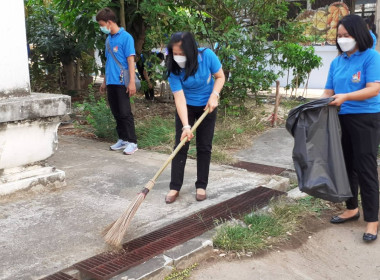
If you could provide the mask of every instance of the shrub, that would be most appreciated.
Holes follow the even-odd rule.
[[[108,105],[104,97],[102,97],[98,100],[96,100],[92,92],[89,96],[87,101],[83,102],[83,108],[86,115],[86,119],[90,125],[94,128],[94,132],[97,137],[112,141],[118,138],[115,128],[116,124],[114,118]],[[89,86],[91,92],[91,86]]]

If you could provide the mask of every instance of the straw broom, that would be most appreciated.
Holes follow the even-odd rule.
[[[121,217],[104,229],[103,234],[105,241],[109,244],[114,246],[119,247],[123,239],[131,221],[138,209],[144,200],[146,196],[153,187],[157,179],[183,146],[184,146],[187,141],[187,137],[185,137],[179,144],[169,157],[153,177],[138,194],[130,204]],[[205,111],[192,127],[191,132],[193,133],[207,115],[209,113],[209,109],[206,109]]]

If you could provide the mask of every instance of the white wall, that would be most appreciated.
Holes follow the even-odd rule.
[[[311,72],[309,81],[308,88],[313,89],[323,89],[326,83],[327,78],[330,65],[333,60],[338,54],[336,46],[315,46],[315,53],[322,58],[323,65],[318,69],[315,69]],[[279,77],[280,85],[282,87],[286,86],[287,82],[287,76],[285,72],[285,76]],[[289,84],[293,77],[292,72],[290,72],[289,79]],[[304,84],[299,87],[304,87]]]
[[[30,93],[30,86],[28,64],[27,49],[25,23],[24,8],[24,0],[12,0],[10,1],[0,0],[0,9],[1,13],[0,22],[0,34],[1,38],[0,49],[0,98],[2,94],[9,94],[16,95],[20,93]]]
[[[61,120],[57,117],[53,121],[47,120],[39,120],[10,123],[5,124],[0,132],[0,169],[7,169],[22,166],[44,160],[53,155],[57,147],[58,140],[57,130]]]

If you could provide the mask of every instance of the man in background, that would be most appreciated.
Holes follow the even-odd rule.
[[[136,94],[135,77],[135,54],[134,41],[132,36],[116,23],[116,15],[110,8],[104,8],[97,13],[96,20],[100,26],[100,29],[103,33],[108,34],[106,42],[106,55],[105,78],[100,88],[100,92],[103,93],[107,90],[108,101],[113,115],[116,121],[116,128],[119,140],[114,145],[110,146],[110,150],[119,150],[123,149],[124,154],[130,155],[138,150],[135,130],[134,117],[131,110],[130,97]]]

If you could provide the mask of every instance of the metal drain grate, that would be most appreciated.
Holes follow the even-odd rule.
[[[215,220],[228,220],[234,217],[238,217],[255,209],[265,206],[271,198],[285,194],[282,192],[263,187],[259,187],[245,193],[218,204],[205,209],[174,223],[124,244],[122,252],[110,253],[103,253],[78,263],[74,265],[74,267],[96,279],[102,280],[106,280],[150,259],[209,230],[215,227]]]
[[[62,272],[59,272],[54,274],[41,279],[39,280],[79,280],[67,274]]]
[[[254,163],[243,161],[239,161],[239,162],[232,164],[232,166],[248,170],[248,171],[253,172],[264,174],[277,175],[281,174],[281,173],[287,169],[283,168],[272,166]]]

